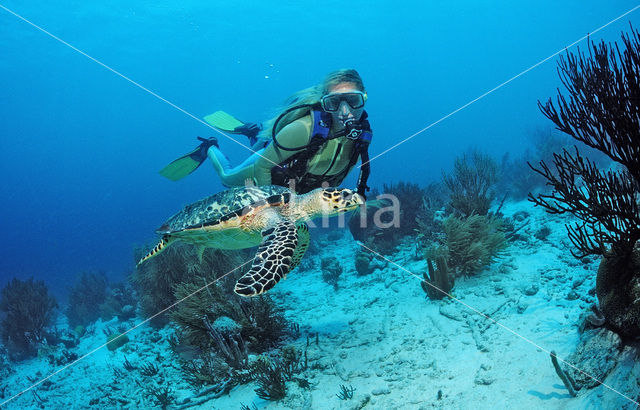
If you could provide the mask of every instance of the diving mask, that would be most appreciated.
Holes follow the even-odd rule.
[[[322,109],[326,112],[336,112],[339,110],[341,102],[344,101],[348,104],[351,109],[358,109],[363,107],[367,98],[367,94],[359,91],[352,91],[354,92],[334,93],[323,96],[320,101]]]

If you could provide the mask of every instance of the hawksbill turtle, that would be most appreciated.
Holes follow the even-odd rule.
[[[189,205],[166,221],[156,232],[162,237],[159,243],[139,261],[138,265],[159,253],[172,243],[179,241],[190,243],[200,248],[200,256],[205,248],[240,249],[259,246],[249,271],[236,282],[234,292],[242,296],[255,296],[268,291],[298,265],[308,247],[309,241],[309,231],[305,222],[322,215],[331,215],[352,210],[365,202],[361,196],[350,189],[320,188],[299,196],[286,187],[270,186],[235,187],[200,200]]]

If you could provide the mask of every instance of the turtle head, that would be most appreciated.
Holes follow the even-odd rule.
[[[330,188],[318,188],[305,194],[297,195],[294,207],[289,208],[291,212],[289,216],[293,219],[300,220],[308,220],[322,216],[332,216],[341,213],[353,210],[364,203],[364,198],[352,190],[348,189]]]
[[[364,201],[363,197],[351,189],[327,188],[322,188],[315,191],[314,192],[320,203],[318,207],[322,210],[321,213],[327,215],[333,215],[341,212],[345,212],[353,210],[365,202]]]

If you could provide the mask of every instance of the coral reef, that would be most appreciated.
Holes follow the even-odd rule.
[[[589,44],[589,53],[569,53],[559,61],[559,74],[570,98],[559,92],[556,103],[549,99],[545,104],[539,103],[542,113],[553,122],[559,130],[590,147],[605,154],[617,165],[618,169],[601,170],[594,161],[584,157],[576,146],[573,152],[566,150],[554,154],[553,171],[545,161],[539,162],[539,168],[530,165],[534,171],[544,177],[553,189],[551,194],[530,195],[529,200],[553,214],[572,213],[579,221],[567,226],[568,236],[574,246],[573,255],[580,258],[589,255],[602,255],[604,259],[597,275],[596,291],[607,325],[622,335],[632,337],[640,335],[640,267],[637,261],[638,255],[637,245],[640,235],[640,115],[640,34],[631,27],[632,34],[622,34],[623,49],[617,44]]]
[[[424,194],[420,211],[416,217],[416,228],[415,230],[418,234],[418,240],[422,243],[436,239],[437,234],[442,231],[442,222],[444,218],[444,208],[448,200],[448,195],[445,186],[439,183],[431,183],[423,190]]]
[[[129,284],[122,282],[117,282],[119,283],[110,284],[107,290],[105,301],[99,307],[101,317],[105,321],[112,319],[113,317],[117,317],[121,321],[125,321],[134,317],[136,312],[137,298],[132,288]]]
[[[455,159],[454,172],[449,175],[443,173],[443,185],[433,184],[423,191],[422,204],[416,217],[416,254],[423,250],[429,269],[429,274],[424,273],[423,289],[430,298],[437,299],[444,297],[443,293],[433,288],[429,283],[448,293],[453,287],[456,277],[461,275],[468,276],[478,272],[494,260],[506,246],[505,230],[502,217],[488,213],[498,178],[498,165],[488,156],[476,151]],[[444,186],[449,190],[448,206],[444,193]],[[433,261],[436,261],[437,269],[433,269]]]
[[[640,335],[640,244],[638,244],[630,256],[619,256],[615,255],[604,257],[597,271],[596,284],[596,294],[598,298],[600,309],[606,321],[605,325],[613,329],[623,336],[632,338]]]
[[[106,298],[107,280],[106,276],[102,273],[83,272],[70,289],[68,299],[68,305],[65,311],[70,326],[84,325],[85,326],[93,322],[101,316],[100,311],[100,304],[104,302]]]
[[[53,366],[62,366],[73,362],[78,359],[78,354],[67,350],[63,349],[59,352],[51,352],[45,355],[48,363]]]
[[[535,231],[534,236],[537,240],[538,239],[542,241],[545,241],[550,234],[551,234],[551,230],[548,226],[544,225]]]
[[[175,396],[173,393],[172,389],[166,386],[162,387],[151,385],[147,387],[147,393],[153,397],[153,401],[155,405],[159,406],[163,410],[167,409],[169,406],[175,402]]]
[[[51,322],[54,316],[54,312],[58,305],[54,298],[49,294],[46,286],[43,281],[35,281],[31,278],[25,281],[14,278],[0,291],[0,311],[4,313],[0,331],[1,338],[8,351],[9,355],[12,359],[22,359],[36,354],[38,344],[46,341],[46,328]]]
[[[9,355],[7,350],[4,346],[0,345],[0,380],[6,380],[9,375],[15,372],[9,360]],[[0,383],[0,398],[4,398],[3,388],[7,387],[2,385],[4,383]]]
[[[449,206],[453,209],[456,214],[466,217],[470,216],[474,214],[481,215],[487,214],[494,196],[493,187],[498,182],[498,164],[486,154],[475,151],[468,155],[466,154],[461,157],[455,159],[453,174],[443,173],[442,179],[444,184],[450,191],[450,201]]]
[[[550,214],[572,213],[581,221],[567,226],[568,235],[575,248],[571,250],[574,257],[581,258],[588,255],[627,256],[631,254],[634,246],[640,237],[640,207],[637,196],[640,192],[640,179],[634,180],[629,172],[600,171],[594,163],[580,155],[579,151],[576,147],[573,154],[566,150],[561,154],[556,154],[553,160],[558,176],[542,161],[540,169],[533,168],[546,177],[555,190],[550,195],[540,194],[536,196],[531,195],[530,200],[537,205],[543,206]],[[640,169],[640,159],[637,165]]]
[[[126,284],[121,282],[110,285],[104,273],[95,273],[83,272],[70,289],[68,303],[65,313],[71,327],[85,326],[100,318],[106,321],[116,316],[123,322],[135,316],[135,307],[137,302],[132,288]]]
[[[293,347],[285,347],[280,352],[278,357],[271,358],[264,356],[259,357],[251,366],[250,371],[250,378],[258,383],[258,388],[255,390],[257,395],[264,400],[270,400],[274,401],[282,399],[286,396],[286,381],[290,381],[294,379],[294,375],[307,369],[306,361],[302,363],[302,354]],[[298,384],[304,385],[304,378],[302,381],[298,380]]]
[[[147,377],[151,377],[159,373],[159,367],[157,366],[152,363],[148,363],[143,365],[140,367],[140,374],[143,376]]]
[[[297,374],[307,369],[307,362],[306,351],[302,362],[303,354],[293,347],[286,347],[267,356],[261,355],[250,362],[246,349],[236,344],[234,349],[234,341],[220,339],[221,343],[225,345],[229,350],[225,355],[226,365],[220,356],[209,353],[201,356],[195,360],[181,361],[181,368],[187,382],[197,390],[206,387],[206,389],[198,393],[197,397],[209,396],[199,402],[203,402],[229,392],[235,386],[255,381],[258,385],[256,392],[258,396],[266,400],[279,400],[286,396],[286,381],[294,380],[302,387],[309,386],[307,380],[293,377]],[[221,335],[212,337],[216,338]]]
[[[183,301],[173,309],[170,315],[176,327],[175,337],[170,341],[170,346],[178,358],[181,369],[186,381],[197,391],[197,403],[201,403],[229,392],[234,386],[252,381],[252,365],[249,361],[249,354],[262,353],[277,346],[287,331],[288,325],[280,309],[275,305],[269,296],[261,296],[249,299],[239,297],[231,292],[235,280],[228,277],[216,282],[201,276],[195,276],[191,282],[176,284],[174,298]],[[279,395],[265,385],[265,395],[273,394],[275,398]]]
[[[227,295],[219,284],[212,284],[203,289],[208,282],[202,277],[194,283],[180,283],[175,288],[175,298],[183,301],[170,312],[171,319],[178,327],[178,337],[180,342],[205,350],[212,348],[212,340],[205,322],[213,322],[221,316],[240,317],[240,311],[232,302],[236,297],[227,297]]]
[[[372,263],[373,255],[369,252],[361,251],[357,251],[354,262],[356,271],[360,276],[365,276],[370,274],[374,271]]]
[[[274,362],[265,357],[261,357],[252,365],[252,379],[255,380],[259,387],[255,390],[257,395],[264,400],[278,401],[286,396],[286,387],[285,378],[283,374],[282,369],[278,362]]]
[[[393,251],[397,243],[397,231],[393,229],[394,221],[394,215],[390,210],[393,204],[389,197],[375,200],[367,201],[365,209],[359,208],[354,211],[349,219],[348,226],[353,238],[363,243],[368,247],[382,254],[388,254]],[[394,222],[399,225],[399,220]]]
[[[384,185],[384,194],[376,196],[376,200],[368,201],[364,212],[358,209],[353,213],[349,223],[349,228],[354,238],[362,242],[368,247],[382,254],[391,254],[399,244],[402,237],[415,235],[415,231],[418,223],[422,223],[425,227],[424,232],[432,231],[435,213],[443,207],[445,194],[443,186],[435,183],[423,188],[411,183],[399,182],[398,184]]]
[[[565,359],[568,363],[579,364],[579,369],[569,366],[563,370],[574,391],[577,391],[583,388],[589,389],[599,386],[617,365],[617,357],[620,353],[622,349],[622,341],[618,335],[605,328],[586,330],[581,336],[580,341],[575,351]]]
[[[140,299],[142,313],[147,316],[151,316],[165,309],[176,301],[174,290],[176,286],[182,283],[193,283],[196,277],[201,277],[210,282],[242,265],[249,257],[245,251],[227,251],[215,249],[205,249],[201,259],[195,246],[179,243],[170,247],[160,254],[137,268],[131,279],[133,285]],[[168,320],[166,315],[158,315],[149,322],[156,327],[166,324]],[[237,277],[244,272],[242,268],[238,268],[232,276]]]
[[[382,199],[384,200],[371,200],[366,202],[366,206],[357,208],[352,212],[348,223],[348,227],[354,239],[363,242],[369,237],[373,236],[378,229],[379,229],[374,222],[373,218],[376,212],[381,209],[390,205],[390,201]]]
[[[444,254],[449,268],[453,269],[453,276],[456,277],[461,275],[468,276],[475,274],[495,260],[506,247],[506,240],[501,228],[502,223],[500,218],[487,215],[474,215],[467,218],[461,218],[451,215],[444,222],[445,235],[442,246],[429,247],[426,252],[426,257],[437,261],[439,256]]]
[[[340,391],[336,396],[341,400],[348,400],[353,398],[353,394],[355,390],[355,388],[350,385],[349,387],[348,387],[344,385],[340,385]]]
[[[216,352],[227,364],[231,368],[235,370],[241,370],[247,367],[248,363],[248,350],[240,333],[240,327],[230,319],[225,317],[220,317],[213,324],[205,320],[204,321],[210,336],[214,343]]]
[[[450,293],[454,286],[455,278],[450,273],[444,256],[441,255],[436,258],[436,268],[434,269],[432,260],[427,258],[428,272],[423,274],[424,280],[421,284],[422,288],[430,299],[442,299]]]
[[[249,353],[261,353],[277,345],[286,332],[287,324],[281,312],[267,295],[249,299],[241,298],[233,294],[228,288],[233,286],[233,279],[226,278],[213,284],[202,277],[195,277],[193,283],[182,283],[175,287],[175,298],[183,301],[175,307],[171,314],[171,318],[176,326],[176,336],[171,343],[172,350],[180,357],[180,366],[187,382],[195,389],[206,388],[199,396],[205,395],[210,398],[218,397],[235,386],[249,381]]]
[[[551,127],[534,130],[528,138],[533,141],[533,149],[526,149],[518,158],[511,158],[510,154],[506,153],[503,157],[500,164],[500,173],[501,177],[497,184],[496,188],[498,191],[508,193],[511,198],[518,200],[525,199],[530,192],[538,191],[545,186],[546,180],[539,174],[531,171],[531,168],[527,164],[542,161],[549,162],[553,160],[553,153],[570,147],[570,138]]]
[[[190,360],[180,360],[181,371],[187,383],[197,391],[204,386],[218,386],[221,393],[228,386],[232,387],[236,384],[230,384],[230,378],[228,369],[220,358],[212,353],[201,355]],[[227,383],[219,383],[226,378]]]
[[[211,333],[210,326],[221,318],[228,318],[231,322],[238,326],[240,335],[248,344],[249,349],[256,353],[260,353],[276,345],[284,335],[287,328],[287,323],[283,316],[281,311],[273,302],[269,296],[262,296],[250,299],[241,298],[226,291],[218,283],[202,288],[207,282],[202,277],[200,283],[185,283],[177,286],[175,295],[178,300],[185,299],[171,311],[171,318],[178,327],[178,342],[187,344],[205,351],[215,348],[216,342]],[[228,330],[235,332],[234,328]]]
[[[550,356],[552,363],[556,372],[569,392],[571,396],[575,397],[577,395],[577,391],[581,389],[570,376],[562,369],[557,360],[557,356],[555,351],[551,351]]]
[[[337,291],[338,287],[338,282],[339,278],[343,271],[343,269],[338,260],[332,257],[322,258],[321,263],[322,277],[325,282],[333,286]]]
[[[106,345],[109,351],[114,351],[123,346],[129,342],[129,337],[125,334],[114,333],[107,335]]]
[[[384,185],[383,190],[386,195],[390,195],[396,198],[400,206],[399,225],[391,228],[396,242],[403,236],[414,234],[414,230],[416,226],[416,217],[422,212],[423,200],[426,194],[425,190],[416,184],[404,182],[400,182],[396,184]]]
[[[270,297],[266,296],[261,296],[250,300],[242,299],[240,306],[242,314],[238,319],[238,323],[242,325],[241,335],[249,344],[250,351],[261,353],[269,349],[277,346],[286,333],[289,326],[283,314],[283,309],[276,305]]]

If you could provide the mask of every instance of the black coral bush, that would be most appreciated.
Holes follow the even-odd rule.
[[[550,194],[530,196],[532,202],[555,214],[572,213],[579,221],[566,226],[569,237],[574,246],[573,256],[600,255],[604,258],[597,275],[596,290],[601,309],[609,326],[624,336],[640,336],[640,260],[637,242],[640,238],[640,34],[632,28],[632,34],[622,34],[623,47],[606,43],[590,44],[588,52],[569,53],[560,59],[558,72],[569,96],[559,93],[555,102],[550,99],[540,107],[544,115],[552,121],[558,129],[584,144],[607,155],[617,166],[613,169],[603,170],[593,161],[585,157],[578,147],[555,153],[551,166],[542,160],[534,170],[545,178],[553,190]]]

